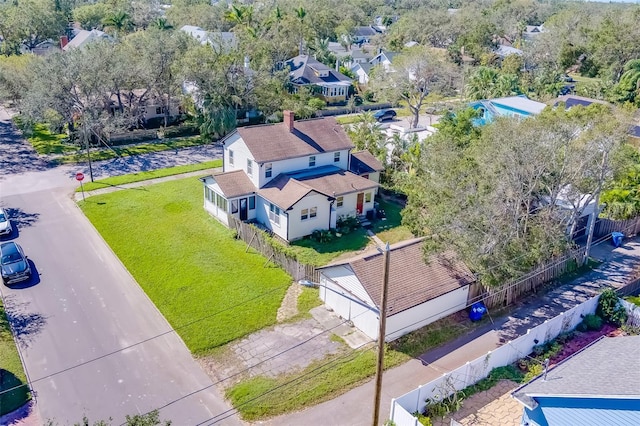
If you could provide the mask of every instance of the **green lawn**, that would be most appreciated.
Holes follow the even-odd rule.
[[[358,228],[350,233],[326,242],[320,243],[310,237],[290,243],[290,249],[299,261],[316,266],[323,266],[340,256],[361,250],[374,242],[368,236],[366,230],[362,228]],[[386,220],[374,220],[372,224],[372,231],[384,242],[394,243],[414,237],[407,228],[401,225],[401,213],[402,207],[397,203],[377,198],[380,208],[386,211]]]
[[[366,381],[375,374],[377,350],[370,348],[355,351],[345,350],[347,352],[328,357],[307,367],[304,371],[281,376],[276,378],[257,377],[243,381],[228,389],[226,395],[245,420],[252,421],[303,409],[309,406],[318,404],[336,397]],[[400,353],[387,350],[385,356],[385,368],[389,368],[407,361],[408,357]]]
[[[6,317],[2,300],[0,300],[0,416],[15,410],[28,401],[30,397],[26,383],[26,378],[12,334],[9,324]]]
[[[106,160],[115,158],[169,150],[174,150],[206,144],[210,142],[198,136],[190,136],[184,137],[158,140],[157,142],[144,143],[119,147],[94,149],[91,152],[91,157],[93,161]],[[73,154],[63,156],[58,160],[63,163],[76,163],[86,161],[86,151],[80,150]]]
[[[50,154],[66,154],[76,152],[80,149],[76,144],[69,142],[68,136],[65,134],[54,134],[50,132],[48,125],[37,123],[33,125],[31,129],[27,129],[21,124],[20,120],[16,119],[15,122],[18,127],[22,129],[25,136],[37,153],[45,155]]]
[[[187,178],[148,186],[143,189],[124,190],[92,197],[79,204],[87,216],[165,317],[176,330],[194,354],[203,355],[223,344],[275,323],[277,310],[291,281],[290,277],[277,267],[264,267],[265,258],[260,255],[245,252],[246,244],[233,238],[232,232],[211,218],[202,207],[202,185],[197,178]]]
[[[190,165],[185,165],[177,166],[151,171],[146,171],[130,174],[106,178],[90,182],[84,184],[84,191],[90,191],[107,187],[121,186],[126,184],[185,173],[214,168],[222,167],[222,159]],[[83,189],[78,187],[75,192],[79,192]]]

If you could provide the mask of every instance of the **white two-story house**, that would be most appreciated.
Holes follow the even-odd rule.
[[[338,217],[363,214],[374,208],[374,197],[379,185],[380,162],[368,153],[350,153],[354,147],[343,128],[331,117],[294,122],[293,111],[284,111],[284,123],[239,128],[224,139],[223,172],[202,179],[204,186],[204,208],[225,225],[229,225],[229,215],[243,221],[257,222],[284,240],[291,241],[309,235],[315,230],[325,230],[335,228]]]

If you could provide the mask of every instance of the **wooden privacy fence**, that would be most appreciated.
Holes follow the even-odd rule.
[[[553,280],[570,271],[582,266],[584,259],[584,248],[582,247],[568,252],[564,255],[551,260],[548,262],[539,266],[535,269],[522,277],[504,284],[499,287],[487,287],[479,283],[474,284],[474,288],[470,290],[470,302],[483,301],[488,308],[507,306],[517,301],[521,296],[525,296],[534,292],[542,285]]]
[[[295,281],[305,279],[318,284],[320,280],[320,272],[312,265],[302,263],[293,257],[274,247],[275,246],[266,239],[271,238],[265,230],[260,229],[253,224],[245,223],[230,215],[229,214],[228,219],[230,227],[236,231],[237,238],[243,240],[247,245],[247,251],[251,248],[253,248],[266,257],[265,268],[271,262],[277,265],[290,274]]]
[[[594,232],[594,239],[598,239],[607,236],[613,232],[621,232],[626,235],[636,235],[640,233],[640,216],[632,219],[618,221],[607,219],[598,219],[596,222]]]

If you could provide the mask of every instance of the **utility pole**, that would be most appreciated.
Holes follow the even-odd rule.
[[[390,251],[389,242],[387,242],[384,252],[383,277],[383,282],[381,296],[381,300],[379,316],[379,325],[378,348],[375,391],[374,405],[373,426],[378,426],[379,422],[379,414],[381,394],[382,384],[382,379],[384,364],[384,355],[386,328],[387,306],[388,281],[389,275]]]
[[[92,163],[90,153],[90,142],[89,138],[87,134],[87,130],[84,121],[82,125],[83,131],[83,135],[85,143],[86,151],[88,162],[90,178],[91,182],[95,181],[94,180],[93,174]]]

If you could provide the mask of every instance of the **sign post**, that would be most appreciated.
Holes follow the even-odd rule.
[[[80,182],[81,186],[83,201],[85,200],[85,196],[82,182],[84,178],[84,174],[81,172],[77,172],[75,176],[75,179]]]

